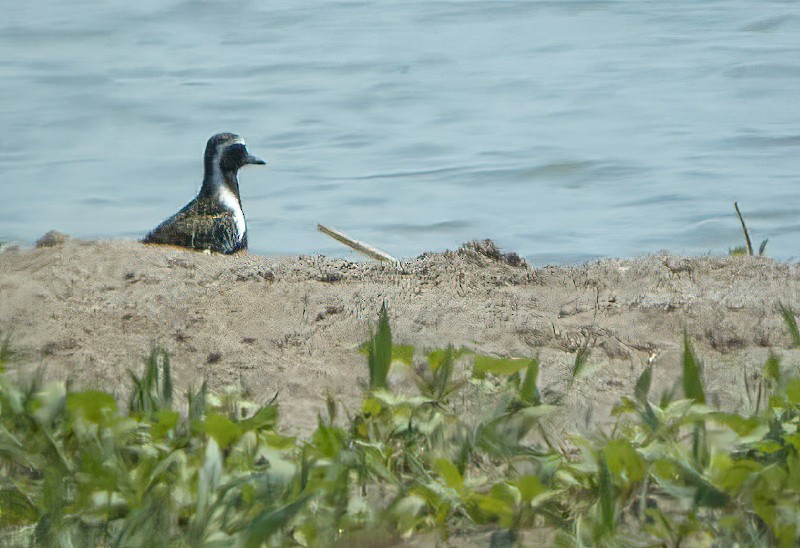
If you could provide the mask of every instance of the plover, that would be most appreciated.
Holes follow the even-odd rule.
[[[204,178],[198,196],[174,215],[163,222],[142,239],[142,243],[179,246],[196,250],[230,254],[247,250],[247,227],[241,204],[237,174],[239,169],[248,164],[266,164],[263,160],[248,153],[243,138],[231,133],[221,133],[209,138],[204,157]]]

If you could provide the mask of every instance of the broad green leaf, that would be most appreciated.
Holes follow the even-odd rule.
[[[529,365],[529,360],[517,358],[496,358],[484,355],[475,354],[473,364],[473,375],[480,378],[487,373],[498,375],[513,375]]]
[[[305,495],[290,503],[283,505],[276,509],[271,511],[266,511],[259,514],[250,522],[245,533],[244,546],[248,548],[255,548],[263,546],[271,538],[277,533],[297,514],[305,507],[311,497],[310,495]]]
[[[795,377],[788,382],[785,390],[788,401],[792,404],[800,404],[800,378]]]
[[[312,436],[312,441],[313,447],[317,449],[321,455],[327,458],[333,458],[337,456],[341,450],[346,437],[344,432],[340,429],[336,427],[330,427],[319,421],[317,429]]]
[[[705,395],[702,380],[702,366],[695,355],[690,342],[688,333],[684,332],[684,339],[683,366],[683,383],[685,398],[692,399],[697,403],[705,404]]]
[[[727,505],[730,500],[728,494],[715,486],[690,466],[686,464],[679,464],[678,467],[680,469],[683,481],[687,484],[692,486],[696,489],[695,494],[695,503],[699,505],[714,508],[721,508]]]
[[[362,411],[366,416],[372,415],[376,415],[380,413],[382,409],[382,405],[380,400],[374,397],[370,397],[365,399],[362,403]]]
[[[711,475],[714,483],[731,495],[735,496],[748,479],[754,477],[763,467],[762,463],[749,459],[733,459],[729,454],[716,454],[712,460],[711,466],[712,470]]]
[[[87,390],[80,392],[74,392],[67,395],[66,400],[67,410],[73,418],[78,418],[91,423],[100,424],[107,424],[108,419],[115,417],[120,413],[116,402],[112,395],[108,393],[96,390]]]
[[[239,426],[245,431],[255,430],[259,431],[268,429],[272,429],[275,425],[278,417],[278,408],[274,405],[269,405],[261,408],[251,417],[239,422]]]
[[[764,420],[758,417],[744,417],[735,413],[713,412],[708,416],[716,421],[729,427],[740,436],[746,436],[764,424]]]
[[[533,358],[528,363],[524,380],[520,389],[520,399],[527,404],[534,405],[540,403],[540,397],[537,385],[539,370],[539,363],[537,359]]]
[[[598,471],[599,513],[601,527],[595,536],[596,540],[613,536],[616,526],[615,497],[616,499],[615,490],[611,478],[611,474],[604,457],[600,456],[598,463],[599,473]]]
[[[546,489],[542,484],[540,480],[537,476],[529,475],[525,475],[519,477],[513,482],[516,486],[520,493],[521,498],[524,503],[528,504],[539,495],[547,491]]]
[[[276,433],[271,431],[266,431],[263,435],[266,442],[272,448],[279,450],[286,450],[294,448],[296,444],[296,438],[282,435]]]
[[[434,461],[436,469],[444,480],[446,485],[458,492],[462,492],[464,485],[464,481],[456,466],[450,461],[446,459],[440,458]]]
[[[643,422],[649,429],[652,433],[656,431],[661,427],[661,421],[658,414],[648,400],[643,403],[643,408],[640,415]]]
[[[762,453],[768,455],[775,453],[783,449],[783,445],[773,440],[765,439],[751,444],[750,443],[747,447]]]
[[[765,377],[773,381],[777,382],[780,378],[780,359],[777,355],[770,351],[769,355],[764,365],[764,371]]]
[[[623,484],[638,482],[645,478],[646,472],[646,462],[637,452],[628,440],[622,439],[610,440],[603,450],[603,454],[608,471],[614,476],[620,479]]]
[[[392,359],[392,336],[389,324],[388,314],[385,301],[380,309],[378,324],[370,345],[368,349],[369,384],[370,390],[379,389],[384,389],[388,386],[386,382]]]
[[[413,357],[415,348],[413,346],[405,345],[392,345],[392,361],[398,361],[403,363],[407,365],[413,365]]]
[[[641,403],[643,403],[647,401],[651,385],[652,375],[652,367],[649,363],[641,373],[636,383],[634,391],[635,398]]]
[[[241,492],[242,499],[246,504],[250,504],[252,502],[255,495],[255,488],[251,483],[247,483],[242,487]]]
[[[479,507],[484,514],[499,521],[499,526],[508,528],[512,526],[516,512],[519,496],[519,492],[506,483],[494,484],[489,494],[477,498]]]
[[[232,421],[226,416],[216,413],[208,414],[202,425],[201,429],[214,439],[221,449],[225,449],[237,441],[241,436],[243,432],[242,428],[237,424]]]
[[[179,412],[167,409],[161,409],[156,413],[154,422],[151,428],[151,433],[155,439],[161,439],[167,436],[168,432],[172,431],[176,426],[180,418],[180,414]]]

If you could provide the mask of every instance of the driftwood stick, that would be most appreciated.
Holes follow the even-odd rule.
[[[374,259],[381,261],[387,261],[397,265],[401,262],[387,253],[361,241],[355,240],[335,229],[318,224],[317,229],[333,238],[357,251],[369,256]]]

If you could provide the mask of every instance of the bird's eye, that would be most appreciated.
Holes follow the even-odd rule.
[[[220,163],[223,170],[237,170],[242,164],[245,157],[246,159],[247,154],[245,146],[237,143],[238,144],[232,144],[225,148]]]
[[[244,146],[241,144],[236,143],[238,144],[233,144],[226,147],[225,153],[228,154],[233,154],[242,153],[244,150]]]

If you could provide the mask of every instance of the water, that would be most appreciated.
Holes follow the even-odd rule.
[[[193,197],[199,186],[205,140],[218,131],[233,131],[245,137],[252,152],[268,159],[267,169],[249,168],[239,174],[252,251],[259,253],[322,253],[348,256],[346,248],[315,230],[316,223],[329,224],[400,257],[455,247],[466,240],[489,237],[539,264],[670,250],[677,253],[723,253],[743,241],[732,203],[739,200],[756,243],[769,236],[768,255],[786,260],[800,256],[800,5],[796,2],[524,2],[387,0],[355,2],[142,0],[112,3],[77,0],[6,3],[0,35],[0,239],[29,243],[51,228],[88,238],[138,238]]]

